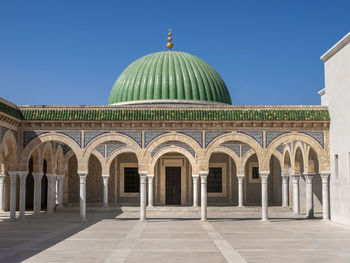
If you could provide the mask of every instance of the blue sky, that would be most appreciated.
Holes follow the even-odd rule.
[[[174,50],[187,52],[197,56],[209,63],[223,78],[230,91],[233,105],[298,105],[319,104],[320,99],[317,91],[324,87],[323,63],[318,58],[350,30],[350,21],[349,17],[350,1],[324,1],[320,0],[286,1],[219,1],[131,1],[22,1],[12,0],[0,2],[0,96],[19,105],[43,104],[50,105],[99,105],[107,104],[109,93],[119,74],[134,60],[149,53],[166,50],[167,28],[174,28]]]

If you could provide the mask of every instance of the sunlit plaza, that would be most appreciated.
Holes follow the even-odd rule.
[[[350,262],[350,103],[350,32],[340,39],[332,39],[334,46],[322,45],[327,52],[319,54],[324,72],[324,81],[313,96],[317,97],[317,105],[265,105],[264,101],[274,95],[265,87],[263,98],[259,89],[251,89],[248,97],[261,100],[261,105],[235,105],[244,86],[230,87],[214,67],[197,56],[177,50],[177,30],[169,29],[164,35],[163,49],[158,52],[137,53],[148,49],[139,44],[138,51],[127,41],[128,54],[119,54],[116,59],[127,55],[129,65],[120,71],[109,93],[108,104],[96,105],[18,105],[5,96],[15,95],[33,101],[40,95],[53,100],[55,91],[49,87],[36,93],[29,88],[15,90],[5,81],[10,73],[3,74],[3,67],[9,72],[16,71],[17,65],[11,67],[12,58],[4,58],[8,66],[0,67],[0,203],[0,262],[281,262]],[[86,83],[63,94],[78,104],[80,96],[98,97],[105,88],[98,84],[93,94]],[[296,92],[293,88],[284,88],[280,101],[296,95],[303,102],[309,91]],[[92,83],[92,76],[113,66],[101,63],[99,70],[94,64],[94,73],[84,73]],[[50,70],[45,68],[40,74],[50,77]],[[214,55],[210,46],[201,53]],[[122,47],[122,32],[115,41]],[[25,77],[12,78],[14,85]],[[226,72],[224,77],[232,77],[234,71]],[[63,68],[68,70],[70,62],[65,61]],[[217,55],[217,61],[224,61],[224,56]]]

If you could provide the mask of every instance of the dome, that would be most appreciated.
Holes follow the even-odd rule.
[[[108,104],[117,104],[125,102],[136,103],[139,101],[158,102],[167,101],[172,103],[181,102],[207,102],[231,104],[230,94],[223,80],[217,72],[208,64],[199,58],[184,52],[171,52],[166,51],[149,54],[135,61],[125,69],[116,81],[111,91]]]

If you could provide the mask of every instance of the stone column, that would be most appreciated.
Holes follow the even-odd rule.
[[[33,205],[34,215],[40,215],[41,211],[41,189],[42,177],[44,173],[40,172],[36,172],[35,174],[34,172],[32,173],[34,180],[34,196]]]
[[[59,174],[61,175],[57,175],[58,187],[58,208],[64,208],[63,201],[63,184],[65,175],[63,174]]]
[[[199,175],[192,174],[194,175],[192,175],[193,181],[193,207],[198,207],[198,185]]]
[[[55,200],[56,178],[56,174],[46,174],[48,181],[48,186],[47,201],[47,212],[50,214],[54,212],[55,206]]]
[[[209,172],[207,171],[203,171],[199,173],[200,179],[201,177],[201,220],[203,221],[207,220],[207,177]]]
[[[108,183],[109,175],[102,175],[103,181],[103,205],[104,207],[108,207]]]
[[[268,221],[268,181],[269,171],[261,171],[260,174],[261,182],[262,206],[262,217],[261,221]]]
[[[330,172],[320,172],[320,174],[322,181],[322,198],[323,216],[323,220],[327,221],[330,219],[329,208],[329,178]]]
[[[146,190],[147,176],[147,172],[145,171],[141,171],[140,173],[139,171],[140,179],[140,221],[145,221],[146,219]]]
[[[289,203],[289,175],[287,174],[283,175],[281,175],[282,177],[282,207],[288,207]]]
[[[86,172],[78,172],[78,173],[80,180],[80,220],[82,221],[86,221],[86,178],[88,173]]]
[[[244,206],[243,203],[243,186],[244,174],[242,175],[237,175],[238,183],[238,207],[242,207]]]
[[[26,204],[25,200],[26,194],[26,179],[28,172],[26,171],[19,171],[18,174],[20,181],[20,191],[19,214],[19,218],[23,220],[25,219],[25,208]]]
[[[0,211],[3,211],[3,206],[4,190],[4,180],[6,175],[4,174],[0,174]]]
[[[293,213],[296,214],[300,214],[300,209],[299,192],[299,184],[300,174],[295,174],[291,176],[292,181],[293,195]]]
[[[309,174],[304,174],[306,182],[306,206],[307,218],[314,218],[314,212],[313,193],[313,186],[312,182],[314,175],[313,173],[307,173]]]
[[[13,220],[16,218],[16,188],[17,172],[15,171],[9,171],[8,173],[10,177],[10,182],[11,186],[10,191],[10,219]]]
[[[147,174],[148,182],[148,207],[153,207],[153,183],[154,175],[149,174],[148,176]]]

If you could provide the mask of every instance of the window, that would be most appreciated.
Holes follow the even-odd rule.
[[[338,180],[339,178],[339,159],[338,154],[335,154],[335,179]]]
[[[212,168],[209,168],[209,174],[207,180],[207,192],[210,193],[221,193],[222,191],[222,168],[220,167],[216,167]]]
[[[260,181],[259,168],[258,163],[254,162],[250,163],[249,163],[248,167],[249,177],[249,183],[260,183]]]
[[[124,170],[124,192],[127,193],[139,193],[140,183],[139,179],[140,181],[138,170],[138,168],[133,168],[125,167]]]
[[[252,179],[259,179],[259,168],[257,167],[252,167]]]

